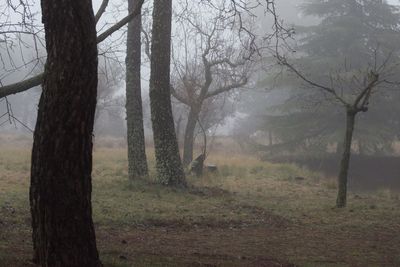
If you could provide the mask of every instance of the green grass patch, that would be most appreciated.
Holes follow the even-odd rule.
[[[215,155],[207,160],[218,165],[218,172],[205,174],[202,178],[188,176],[189,186],[187,190],[168,188],[154,183],[154,161],[150,159],[151,179],[144,181],[128,181],[126,151],[122,149],[100,149],[95,151],[93,174],[93,214],[98,236],[98,245],[105,266],[199,266],[206,264],[220,266],[260,266],[270,259],[277,259],[284,262],[288,261],[303,266],[400,266],[400,194],[387,189],[368,194],[349,194],[349,206],[344,209],[335,209],[336,185],[333,180],[323,178],[320,174],[289,164],[273,164],[245,156],[230,157]],[[31,254],[29,204],[28,200],[30,151],[22,149],[9,149],[0,155],[0,266],[24,266]]]

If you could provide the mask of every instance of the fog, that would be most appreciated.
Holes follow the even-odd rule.
[[[108,266],[332,266],[399,266],[400,126],[400,4],[398,0],[382,1],[368,0],[190,1],[180,0],[172,1],[171,30],[167,43],[168,9],[157,11],[157,2],[144,1],[137,14],[112,33],[107,33],[128,16],[128,1],[84,0],[78,4],[63,0],[66,10],[63,14],[53,5],[53,13],[63,16],[70,10],[72,28],[57,22],[43,27],[41,7],[50,1],[12,0],[0,4],[0,266],[27,266],[33,262],[27,259],[33,246],[37,266],[66,266],[75,260],[82,266],[82,260],[54,252],[61,259],[74,258],[68,264],[52,265],[51,252],[36,252],[45,243],[55,251],[69,251],[56,245],[67,241],[52,232],[56,241],[42,241],[38,236],[57,227],[51,224],[53,219],[66,227],[59,232],[69,236],[82,236],[79,231],[67,234],[70,226],[76,230],[80,211],[86,212],[83,217],[95,220],[84,232],[97,233],[101,261]],[[94,62],[75,68],[89,57],[84,52],[96,39],[78,41],[68,31],[89,33],[88,22],[97,32],[97,69],[97,77],[89,70]],[[87,12],[88,20],[79,13],[84,4],[92,4],[94,12],[100,16],[95,25],[92,12]],[[56,39],[60,46],[48,48],[51,62],[47,59],[46,44],[54,44]],[[57,194],[66,199],[46,207]],[[94,94],[88,94],[96,82],[97,92],[94,112]],[[33,225],[33,242],[26,241]],[[66,220],[68,212],[74,213],[75,220]],[[74,49],[80,49],[81,61],[77,59]],[[107,4],[104,13],[100,13],[102,4]],[[42,84],[47,86],[46,94],[42,93]],[[108,37],[98,41],[105,32]]]
[[[42,40],[36,48],[31,37],[22,36],[28,44],[21,46],[21,51],[11,50],[11,59],[6,55],[9,51],[2,51],[3,67],[2,84],[5,85],[20,81],[28,77],[43,71],[45,56],[44,38],[43,33],[39,33],[37,38]],[[17,122],[11,125],[5,124],[0,131],[16,131],[28,134],[34,127],[36,119],[36,106],[38,102],[40,93],[40,89],[34,89],[35,92],[24,92],[16,96],[12,95],[7,98],[9,100],[17,119],[22,121],[27,127]],[[110,65],[121,65],[122,69],[124,68],[123,63],[125,59],[125,38],[124,34],[126,28],[114,34],[108,38],[107,44],[100,46],[100,62],[99,73],[104,73],[109,72]],[[277,6],[279,10],[279,15],[289,26],[295,23],[304,24],[311,24],[315,23],[315,18],[305,18],[300,15],[296,5],[292,5],[290,1],[280,1]],[[97,28],[99,32],[103,31],[108,25],[111,25],[126,15],[126,4],[117,2],[111,5],[103,16]],[[142,88],[144,96],[144,110],[147,111],[146,122],[148,133],[151,134],[151,129],[149,117],[148,85],[149,79],[149,69],[148,60],[144,54],[142,69]],[[235,124],[236,118],[240,113],[232,112],[217,128],[218,134],[227,135],[231,135]],[[121,138],[126,131],[122,129],[110,132],[108,129],[116,129],[112,126],[106,124],[109,120],[106,115],[101,119],[102,123],[98,122],[96,126],[100,135],[116,135]],[[264,33],[269,31],[272,24],[271,17],[265,15],[263,9],[259,8],[255,13],[259,16],[258,20],[261,25],[257,27]],[[40,1],[31,1],[31,11],[35,16],[35,21],[41,28],[40,19]],[[117,87],[112,89],[117,98],[123,96],[125,85],[124,77],[120,75]],[[93,10],[98,10],[102,1],[97,0],[93,1]],[[16,22],[20,18],[17,13],[11,13],[11,21]],[[16,71],[12,70],[14,65],[22,67]],[[114,79],[114,77],[104,77],[105,80]],[[5,111],[5,105],[2,105],[2,111]],[[253,83],[258,82],[255,76]],[[21,57],[21,52],[24,56],[23,60]],[[145,20],[145,25],[150,26]],[[174,29],[179,33],[179,28]],[[112,46],[111,52],[108,46]],[[122,109],[123,104],[120,101]]]
[[[288,143],[289,151],[283,148],[274,152],[280,155],[304,153],[300,148],[306,142],[315,143],[317,153],[332,150],[341,143],[340,139],[344,132],[344,113],[337,104],[321,94],[319,90],[290,73],[286,76],[284,68],[277,66],[274,54],[269,51],[260,49],[264,59],[254,67],[245,88],[238,88],[224,95],[213,106],[220,107],[208,115],[216,119],[204,117],[204,123],[208,124],[207,120],[215,120],[207,127],[209,136],[225,136],[252,143],[257,142],[264,146],[274,144],[283,147]],[[125,90],[124,66],[126,39],[126,27],[108,37],[107,41],[99,46],[99,90],[95,126],[95,137],[109,137],[126,139]],[[398,89],[392,86],[376,92],[379,96],[372,98],[369,112],[361,115],[355,129],[354,151],[371,155],[397,155],[397,122],[393,121],[394,117],[387,116],[387,121],[380,119],[395,111],[382,108],[389,99],[398,99]],[[43,43],[43,32],[39,32],[33,39],[28,35],[23,37],[24,44],[19,50],[15,49],[2,51],[3,64],[2,85],[11,84],[43,71],[45,50]],[[0,108],[1,114],[6,114],[8,105],[14,117],[3,116],[0,131],[7,134],[19,134],[31,136],[36,120],[37,105],[40,94],[40,87],[9,97],[7,106],[3,98]],[[305,12],[301,8],[301,3],[294,4],[290,1],[279,1],[276,5],[277,13],[284,27],[288,29],[293,27],[295,34],[285,41],[290,43],[290,49],[294,51],[301,48],[304,28],[320,24],[322,18]],[[338,74],[349,66],[359,72],[363,67],[379,63],[368,60],[362,62],[362,58],[350,58],[344,55],[325,67],[331,75],[330,79],[337,79],[337,86],[351,86],[348,81],[343,81],[341,77],[332,78],[332,73]],[[145,133],[149,141],[152,137],[148,91],[149,75],[149,60],[144,50],[142,56],[142,87]],[[290,121],[289,117],[283,119],[286,114],[295,113],[302,110],[309,114],[315,113],[311,119],[319,127],[326,127],[325,133],[316,136],[316,140],[306,138],[315,129],[310,129],[310,123],[302,123],[290,126],[283,126]],[[177,2],[173,29],[172,48],[177,60],[183,59],[185,55],[182,49],[182,19],[179,14],[184,6],[181,2]],[[102,31],[126,15],[126,3],[113,3],[107,10],[97,26],[98,32]],[[258,17],[253,18],[252,30],[262,37],[273,31],[273,17],[263,12],[263,6],[251,12]],[[184,125],[189,111],[186,106],[173,98],[174,116],[177,125]],[[312,81],[324,81],[324,77],[318,74],[319,65],[315,67],[304,66],[306,61],[295,67]],[[143,20],[144,30],[149,32],[151,25],[150,17],[151,5],[147,4]],[[34,23],[38,23],[40,15],[40,4],[34,1],[31,12],[35,15]],[[282,115],[281,125],[268,125],[267,117],[274,121]],[[332,113],[332,107],[337,117],[325,118],[325,112]],[[178,133],[178,138],[183,144],[184,133],[181,128]],[[100,7],[101,1],[93,1],[94,11]],[[193,50],[197,44],[192,39],[188,49]],[[17,13],[12,13],[11,20],[18,21],[19,17]],[[386,41],[376,40],[374,45],[378,47]],[[324,124],[318,124],[318,115],[324,119]],[[294,131],[295,136],[291,137],[284,131]],[[204,12],[203,16],[212,18],[212,13]],[[365,146],[365,152],[358,148],[362,142]],[[298,55],[305,56],[299,52],[294,56],[293,65]],[[288,47],[284,47],[281,53],[288,53]],[[200,129],[197,125],[196,136],[200,136]],[[257,153],[267,154],[272,152],[265,150]],[[395,46],[389,53],[397,53]],[[383,61],[386,55],[382,54],[379,60]],[[173,69],[172,75],[181,75]],[[395,79],[390,72],[388,79]],[[196,138],[200,146],[202,138]],[[228,30],[224,34],[235,34]],[[393,59],[392,66],[397,64]],[[277,131],[275,137],[272,131]]]

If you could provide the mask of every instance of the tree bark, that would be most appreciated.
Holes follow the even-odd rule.
[[[46,37],[47,60],[42,94],[39,104],[38,117],[34,135],[31,172],[30,198],[33,233],[34,261],[42,266],[63,267],[101,266],[96,246],[91,204],[92,134],[96,102],[97,80],[97,54],[95,20],[90,0],[73,1],[69,0],[42,0],[41,5]]]
[[[126,66],[126,104],[127,126],[128,159],[128,175],[130,180],[146,177],[148,174],[148,168],[146,159],[144,130],[143,121],[143,115],[141,89],[141,13],[128,23],[127,45]],[[138,0],[129,0],[128,3],[129,12],[132,12],[137,4]]]
[[[198,112],[196,112],[194,108],[191,107],[189,113],[187,122],[185,130],[184,140],[183,155],[183,163],[184,167],[187,167],[193,160],[194,140],[194,136],[197,123],[198,116],[199,116]]]
[[[355,119],[357,112],[351,109],[347,109],[346,116],[346,131],[344,140],[344,144],[341,161],[340,166],[340,171],[338,179],[338,192],[336,204],[337,208],[342,208],[346,206],[347,196],[347,191],[348,171],[350,162],[351,150],[352,140],[355,122]]]
[[[171,45],[172,0],[166,0],[164,1],[154,1],[153,14],[153,25],[152,34],[151,57],[150,94],[151,115],[155,149],[157,174],[159,182],[165,185],[184,187],[186,186],[185,177],[180,157],[172,113],[170,90],[170,67]]]

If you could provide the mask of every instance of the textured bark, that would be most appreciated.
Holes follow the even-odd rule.
[[[148,174],[148,169],[145,150],[145,140],[143,122],[142,97],[141,94],[141,25],[141,13],[128,24],[127,46],[126,67],[126,104],[127,126],[128,156],[128,175],[131,180],[147,176]],[[129,0],[128,3],[130,12],[132,12],[138,1],[136,0]]]
[[[42,95],[40,100],[32,154],[30,197],[33,233],[34,261],[42,266],[63,267],[101,266],[96,246],[91,204],[92,136],[96,100],[97,80],[97,54],[95,20],[90,0],[73,1],[69,0],[42,0],[41,5],[46,37],[47,59]]]
[[[183,154],[183,163],[184,167],[187,167],[193,161],[194,139],[195,131],[199,114],[198,113],[195,108],[190,108],[190,109],[186,126],[185,131],[184,139]]]
[[[340,171],[338,179],[338,192],[336,204],[337,208],[341,208],[346,206],[347,198],[347,190],[348,172],[350,161],[353,132],[354,132],[355,119],[357,112],[352,110],[347,110],[346,117],[346,130],[342,157],[340,165]]]
[[[170,76],[171,32],[172,0],[167,0],[163,1],[154,1],[151,55],[150,95],[151,113],[156,159],[156,164],[158,179],[162,184],[174,186],[186,186],[185,177],[180,157],[172,113],[170,90]]]

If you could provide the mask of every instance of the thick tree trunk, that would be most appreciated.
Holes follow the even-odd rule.
[[[183,154],[183,163],[184,167],[187,167],[193,160],[194,140],[195,129],[197,124],[198,112],[197,112],[192,108],[190,108],[190,109],[186,126],[185,131],[184,139]]]
[[[96,101],[97,79],[97,53],[95,20],[90,0],[73,1],[69,0],[60,0],[56,1],[42,0],[41,4],[46,37],[47,59],[43,89],[39,105],[37,124],[35,129],[32,156],[30,198],[33,233],[34,261],[42,266],[63,267],[101,266],[96,246],[91,204],[92,135]]]
[[[172,0],[167,0],[163,1],[154,1],[151,55],[150,95],[151,113],[156,159],[156,166],[158,174],[158,180],[163,184],[167,185],[185,187],[186,185],[185,177],[180,157],[172,113],[170,90],[170,63],[171,33]]]
[[[339,208],[345,207],[347,199],[347,191],[348,171],[350,162],[351,150],[352,140],[355,122],[355,119],[357,112],[352,110],[347,110],[346,117],[346,131],[345,135],[344,142],[343,152],[340,165],[340,171],[338,179],[338,193],[337,197],[336,206]]]
[[[126,68],[126,104],[127,126],[128,158],[128,175],[131,180],[138,178],[146,177],[148,174],[148,169],[145,150],[145,140],[143,122],[143,116],[141,90],[141,77],[140,73],[141,69],[141,15],[137,15],[128,25],[127,45]],[[132,12],[137,5],[138,0],[129,0],[128,3],[130,12]]]

